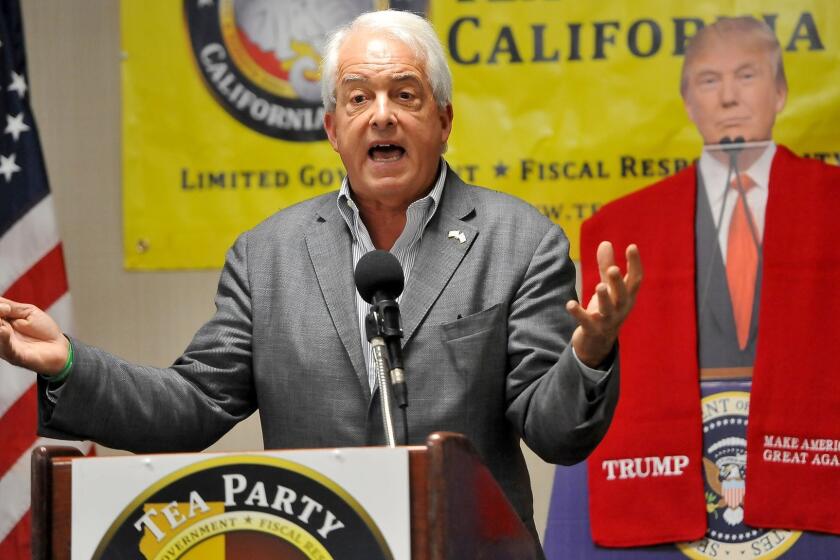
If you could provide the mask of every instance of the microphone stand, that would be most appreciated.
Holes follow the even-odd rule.
[[[763,149],[768,145],[768,141],[757,141],[747,142],[740,136],[733,139],[726,137],[722,138],[718,145],[708,145],[705,149],[723,150],[728,156],[728,167],[723,198],[717,217],[714,221],[715,227],[715,237],[716,243],[719,236],[719,232],[722,225],[724,210],[726,206],[732,179],[736,181],[737,196],[741,199],[747,211],[747,216],[753,241],[759,252],[761,251],[761,243],[758,239],[756,224],[747,204],[746,191],[742,184],[738,158],[742,151],[749,149]],[[706,272],[705,288],[700,297],[698,308],[698,314],[704,311],[707,300],[707,294],[710,282],[709,282],[712,272],[713,252],[709,263],[705,266]]]
[[[372,347],[373,352],[374,368],[379,387],[380,403],[387,446],[392,448],[396,446],[395,436],[391,406],[391,385],[387,375],[390,369],[385,341],[383,335],[381,322],[377,310],[377,306],[373,306],[365,319],[366,336]]]
[[[366,319],[366,335],[374,348],[374,354],[387,350],[387,355],[382,354],[384,369],[391,374],[385,382],[377,375],[380,385],[380,398],[387,402],[382,406],[385,425],[387,433],[389,423],[393,432],[393,418],[385,419],[386,406],[390,416],[390,397],[392,393],[401,411],[403,423],[403,444],[408,444],[407,395],[407,388],[403,366],[400,340],[403,334],[398,303],[389,297],[373,297],[374,302]]]

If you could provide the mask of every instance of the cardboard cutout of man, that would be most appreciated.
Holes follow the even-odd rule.
[[[829,293],[840,277],[837,210],[840,206],[840,169],[800,158],[772,140],[773,125],[788,95],[779,42],[767,25],[753,18],[723,18],[699,31],[687,48],[680,85],[686,109],[707,146],[698,163],[669,178],[605,206],[582,227],[582,248],[585,292],[596,283],[598,267],[589,254],[602,238],[617,244],[632,237],[646,254],[646,284],[621,335],[622,396],[611,431],[589,461],[591,520],[594,542],[605,546],[624,547],[708,538],[742,543],[763,533],[761,527],[840,532],[836,503],[840,495],[838,471],[824,466],[825,453],[814,452],[814,447],[840,438],[840,375],[832,351],[840,323],[840,300]],[[715,380],[752,385],[748,418],[722,418],[713,426],[702,424],[700,385]],[[722,462],[711,433],[729,429],[726,466]]]

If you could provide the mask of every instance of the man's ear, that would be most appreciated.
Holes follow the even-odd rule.
[[[443,109],[439,109],[439,114],[442,130],[441,129],[442,135],[441,142],[445,145],[451,132],[454,115],[453,109],[451,104],[449,104]]]
[[[691,122],[695,124],[696,128],[697,122],[695,116],[694,107],[689,98],[687,94],[683,97],[683,102],[687,115]]]
[[[785,105],[788,91],[786,85],[778,85],[777,88],[777,97],[775,109],[776,114],[780,113],[783,109]]]
[[[334,112],[324,112],[324,127],[328,137],[328,139],[334,151],[338,152],[338,143],[336,133],[336,121]]]

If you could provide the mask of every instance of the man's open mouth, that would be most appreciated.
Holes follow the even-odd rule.
[[[398,145],[394,144],[375,144],[369,148],[368,152],[369,156],[373,161],[380,162],[390,162],[399,160],[405,153],[405,149]]]

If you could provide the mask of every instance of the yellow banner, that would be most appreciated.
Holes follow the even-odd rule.
[[[318,66],[323,39],[329,30],[381,5],[376,0],[320,0],[307,9],[298,9],[295,3],[260,0],[121,0],[122,41],[124,265],[130,269],[208,268],[221,266],[226,251],[239,234],[280,209],[339,187],[345,170],[323,133]]]
[[[528,201],[566,229],[576,259],[579,224],[603,203],[651,183],[690,163],[700,154],[701,140],[686,116],[679,93],[679,77],[685,40],[717,16],[749,14],[767,20],[781,41],[790,93],[776,128],[776,140],[801,153],[837,164],[840,157],[840,60],[840,19],[829,0],[790,2],[778,0],[714,2],[649,0],[577,3],[554,0],[434,0],[391,4],[426,9],[447,51],[455,82],[454,129],[447,158],[464,180],[512,193]],[[388,2],[323,0],[292,15],[288,2],[264,0],[122,0],[123,49],[125,266],[136,269],[217,267],[235,236],[279,209],[338,187],[344,170],[318,128],[322,113],[317,97],[317,72],[312,64],[319,56],[323,32],[365,10]]]

